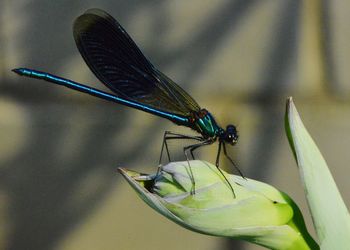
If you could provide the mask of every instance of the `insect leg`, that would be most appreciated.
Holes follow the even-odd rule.
[[[163,154],[165,148],[168,157],[169,163],[171,160],[167,142],[168,140],[177,139],[190,139],[200,141],[204,140],[203,139],[203,138],[199,136],[184,135],[182,134],[176,133],[169,131],[165,131],[163,138],[163,140],[161,150],[159,161],[159,163],[157,171],[156,176],[158,176],[161,170]]]
[[[206,140],[199,143],[190,145],[183,148],[184,153],[188,164],[189,169],[189,173],[191,177],[192,186],[191,193],[191,194],[195,194],[195,182],[194,177],[190,164],[189,155],[188,157],[188,152],[189,150],[192,157],[193,159],[193,150],[195,150],[202,146],[209,145],[213,143],[213,141],[211,140]]]
[[[199,148],[203,146],[212,144],[215,141],[209,140],[205,140],[207,141],[203,141],[203,143],[200,143],[188,146],[189,148],[190,153],[193,160],[195,160],[195,158],[193,152]]]
[[[159,161],[159,165],[161,164],[163,156],[164,148],[165,148],[168,158],[169,162],[171,161],[167,141],[173,139],[190,139],[200,141],[204,140],[203,139],[202,137],[198,136],[185,135],[171,132],[172,131],[165,131],[163,138],[163,142],[162,144],[160,156]]]
[[[218,169],[219,166],[219,161],[221,150],[221,146],[222,142],[219,141],[218,150],[216,158],[215,164]]]
[[[222,171],[219,167],[219,160],[221,152],[221,148],[222,144],[225,152],[225,146],[224,142],[220,142],[219,140],[218,150],[216,158],[215,166],[216,164],[217,169],[223,177],[225,181],[226,181],[230,188],[233,194],[234,198],[236,197],[234,190],[232,186]]]
[[[223,149],[225,157],[227,158],[238,172],[241,176],[242,178],[246,179],[241,171],[238,167],[234,162],[231,157],[227,154],[226,147],[225,143],[223,143]]]

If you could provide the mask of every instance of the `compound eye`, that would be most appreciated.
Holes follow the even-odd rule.
[[[235,126],[233,125],[228,125],[226,129],[227,133],[230,134],[237,134],[237,130]]]
[[[235,126],[233,125],[228,125],[226,129],[226,133],[227,133],[226,135],[227,141],[234,142],[236,142],[238,139],[238,134]]]

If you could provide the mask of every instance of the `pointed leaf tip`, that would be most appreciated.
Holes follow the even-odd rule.
[[[313,219],[315,227],[320,243],[322,249],[349,249],[348,237],[350,234],[350,218],[349,213],[338,190],[335,182],[324,159],[317,146],[306,129],[293,102],[291,97],[287,99],[285,122],[286,133],[291,147],[298,165],[301,178],[303,182],[307,200]]]

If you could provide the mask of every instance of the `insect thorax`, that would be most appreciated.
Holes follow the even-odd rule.
[[[203,109],[198,112],[194,112],[191,114],[190,121],[192,125],[191,127],[198,132],[205,138],[216,138],[223,129],[218,126],[214,118],[207,110]]]

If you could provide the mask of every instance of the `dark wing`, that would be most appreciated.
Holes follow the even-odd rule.
[[[181,115],[188,116],[191,111],[200,111],[200,106],[184,90],[153,66],[142,53],[135,43],[117,21],[107,13],[98,9],[90,9],[76,19],[73,27],[74,37],[78,48],[82,56],[89,67],[99,80],[120,97],[138,102],[156,109]]]

